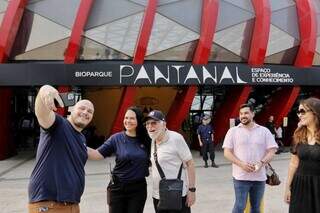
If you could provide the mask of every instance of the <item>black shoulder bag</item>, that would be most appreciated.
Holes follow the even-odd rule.
[[[154,141],[154,158],[156,165],[157,168],[161,178],[159,185],[159,191],[160,199],[157,208],[159,210],[181,210],[182,208],[182,198],[183,182],[181,179],[181,175],[182,171],[183,163],[181,164],[177,178],[178,179],[166,179],[165,175],[158,161],[156,144]]]

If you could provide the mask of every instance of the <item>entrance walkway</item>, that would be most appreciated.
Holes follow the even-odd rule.
[[[231,164],[225,160],[221,151],[217,153],[216,162],[220,167],[216,169],[214,168],[203,168],[203,162],[198,152],[193,152],[196,167],[197,183],[197,199],[196,203],[192,209],[192,213],[230,213],[234,202],[234,195],[231,174]],[[23,213],[27,212],[26,208],[27,202],[27,191],[28,179],[33,168],[34,164],[33,152],[26,152],[4,161],[0,161],[0,213]],[[86,168],[86,186],[84,194],[82,198],[81,207],[81,213],[108,213],[106,205],[106,195],[105,190],[108,180],[107,173],[110,163],[114,164],[113,157],[100,162],[88,161]],[[265,194],[265,213],[279,213],[288,212],[288,207],[283,201],[284,186],[290,154],[288,153],[283,153],[276,156],[272,164],[279,174],[282,181],[280,186],[273,187],[267,186]],[[151,195],[151,179],[148,177],[148,198],[145,208],[145,213],[154,213],[153,209]]]

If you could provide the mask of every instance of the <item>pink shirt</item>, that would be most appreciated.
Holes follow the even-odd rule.
[[[222,147],[231,149],[236,157],[243,162],[252,163],[260,162],[262,158],[266,155],[267,150],[271,148],[278,148],[274,138],[270,131],[266,128],[255,123],[253,127],[249,129],[242,124],[236,126],[229,129],[225,137],[224,142]],[[237,180],[262,181],[266,181],[266,171],[264,167],[256,172],[247,172],[238,166],[233,163],[233,177]]]

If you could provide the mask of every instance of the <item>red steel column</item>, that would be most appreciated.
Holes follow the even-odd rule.
[[[219,1],[217,0],[204,0],[203,3],[200,37],[193,60],[193,64],[207,64],[210,55],[214,34],[216,28],[216,24],[218,15]],[[183,121],[187,116],[191,106],[192,102],[197,91],[197,86],[184,87],[182,93],[176,95],[175,100],[171,106],[167,116],[167,124],[168,128],[177,131],[179,130]]]
[[[296,67],[304,68],[311,67],[312,65],[316,47],[317,27],[317,23],[316,14],[311,0],[297,0],[296,3],[300,36],[300,43],[299,50],[296,57],[294,65]],[[275,125],[278,126],[282,124],[283,119],[290,111],[298,96],[300,92],[300,87],[298,86],[291,87],[287,86],[289,87],[284,87],[273,97],[271,102],[265,111],[259,116],[259,120],[266,122],[269,116],[273,114],[275,121]]]
[[[143,64],[147,49],[151,33],[156,12],[157,0],[149,0],[147,6],[146,6],[144,15],[141,26],[140,31],[136,45],[133,61],[134,64]],[[125,87],[121,97],[120,104],[118,109],[117,114],[112,126],[111,133],[120,132],[123,128],[123,118],[125,114],[127,108],[134,104],[134,100],[136,93],[136,87],[129,86],[131,87]]]
[[[251,42],[248,63],[249,65],[256,66],[263,65],[269,38],[270,27],[271,17],[271,11],[270,6],[268,0],[251,0],[256,14],[255,19],[254,27]],[[238,117],[240,105],[246,103],[252,89],[252,86],[244,86],[242,87],[238,87],[232,88],[230,92],[228,92],[229,95],[224,102],[217,111],[214,120],[215,125],[216,129],[215,136],[215,143],[223,142],[221,141],[229,128],[229,118],[234,118]]]
[[[3,18],[2,23],[0,29],[0,63],[5,63],[10,55],[22,17],[25,7],[27,3],[27,0],[12,0],[8,2],[7,9]],[[0,95],[1,99],[0,110],[2,113],[2,117],[0,120],[0,161],[8,157],[14,153],[14,146],[12,140],[11,119],[11,104],[12,90],[6,87],[0,88]]]
[[[70,38],[66,50],[65,49],[64,62],[66,64],[74,64],[77,60],[80,47],[81,43],[82,37],[87,20],[90,14],[90,11],[93,5],[94,0],[82,0],[80,3],[79,8],[77,12],[76,18],[74,22]],[[59,86],[58,89],[59,92],[62,93],[70,91],[72,89],[68,86]],[[58,108],[57,112],[62,115],[66,115],[67,113],[67,108]]]
[[[81,43],[82,37],[87,20],[90,14],[90,11],[93,5],[94,0],[82,0],[80,3],[79,7],[74,24],[72,29],[71,36],[69,40],[68,45],[65,52],[64,61],[65,64],[74,64],[77,60],[80,47]]]

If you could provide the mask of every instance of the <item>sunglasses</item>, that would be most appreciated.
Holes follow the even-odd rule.
[[[301,115],[305,115],[306,113],[312,111],[310,110],[301,109],[297,110],[296,114],[297,112],[297,116]]]

